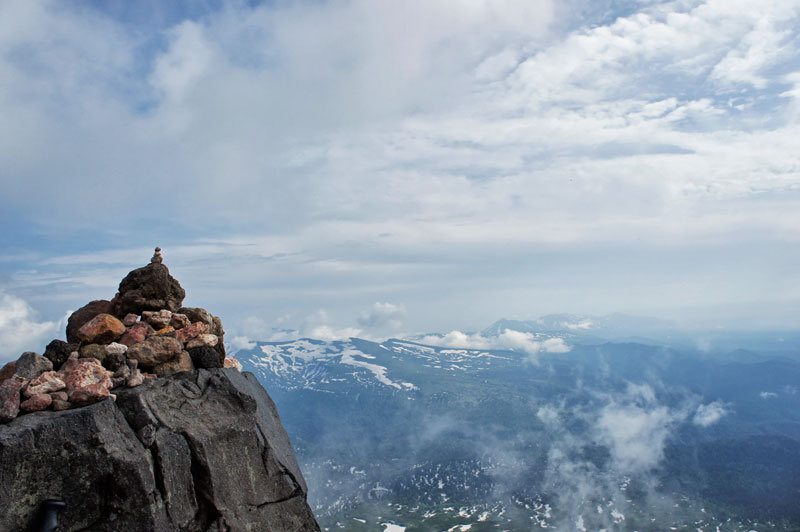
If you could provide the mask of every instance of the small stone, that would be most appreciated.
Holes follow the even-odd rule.
[[[113,378],[123,378],[126,380],[131,374],[132,370],[127,364],[119,365],[119,367],[113,374]]]
[[[129,347],[135,344],[143,342],[148,337],[154,334],[154,329],[147,322],[137,322],[126,332],[122,336],[118,341],[119,343]]]
[[[122,320],[123,324],[127,327],[131,327],[132,326],[139,320],[139,316],[136,314],[132,313],[128,313]]]
[[[127,367],[128,365],[130,371],[137,369],[138,365],[138,360],[132,359],[127,359]]]
[[[216,350],[206,346],[189,349],[188,351],[195,368],[210,369],[215,368],[219,368],[223,366],[223,361]]]
[[[240,372],[244,369],[239,361],[232,357],[229,356],[225,358],[223,365],[224,368],[235,368]]]
[[[71,366],[66,370],[64,380],[69,401],[73,403],[84,404],[92,403],[107,397],[112,384],[109,372],[103,368],[98,360],[91,358],[84,358],[73,362],[68,360],[65,366]]]
[[[13,376],[16,370],[16,361],[11,361],[6,363],[0,371],[0,383]]]
[[[26,397],[31,397],[35,395],[56,392],[65,388],[67,386],[57,371],[48,371],[31,380],[23,392]]]
[[[160,247],[156,247],[154,253],[153,257],[152,257],[150,262],[154,264],[161,264],[163,263],[163,259],[161,249]]]
[[[80,358],[91,358],[96,359],[103,363],[107,355],[106,351],[105,346],[99,344],[94,343],[85,345],[80,348]]]
[[[123,354],[127,351],[128,347],[127,345],[118,343],[117,342],[113,342],[105,346],[105,350],[108,355],[115,354]]]
[[[180,329],[188,326],[192,323],[186,315],[178,313],[174,313],[170,322],[170,325],[176,329]]]
[[[219,339],[216,335],[205,333],[207,334],[201,334],[187,342],[186,347],[188,349],[205,346],[208,347],[215,347],[218,343]]]
[[[177,312],[188,317],[191,323],[200,322],[204,323],[210,326],[213,324],[213,315],[203,308],[189,307],[182,307]]]
[[[69,356],[70,353],[78,349],[78,343],[68,343],[54,338],[47,346],[43,355],[53,363],[54,369],[59,369]]]
[[[135,369],[127,380],[126,385],[129,387],[136,387],[141,385],[144,381],[144,377],[142,373],[139,369]]]
[[[156,331],[155,335],[159,336],[163,336],[168,335],[171,333],[175,332],[175,330],[172,326],[168,326]]]
[[[77,334],[78,330],[86,323],[98,315],[104,313],[111,314],[113,310],[112,302],[104,300],[96,300],[89,303],[76,311],[69,317],[66,329],[66,338],[68,343],[78,343],[80,339]]]
[[[165,309],[157,311],[146,311],[142,312],[142,318],[157,330],[169,326],[172,319],[172,312]]]
[[[157,365],[153,368],[153,372],[160,377],[169,377],[181,372],[194,370],[194,366],[191,357],[187,351],[182,351],[180,354],[167,361]]]
[[[74,405],[67,401],[53,399],[51,404],[53,411],[61,411],[70,409],[74,407]]]
[[[50,360],[34,352],[24,352],[17,361],[15,373],[24,378],[30,380],[35,378],[47,371],[53,370],[53,365]]]
[[[103,313],[96,316],[82,326],[77,332],[78,337],[81,341],[89,343],[107,344],[117,339],[126,332],[126,327],[120,320],[110,314]]]
[[[55,391],[57,392],[52,392],[49,394],[53,400],[57,400],[66,401],[68,400],[68,396],[66,392],[64,391]]]
[[[45,393],[41,393],[33,395],[26,400],[20,403],[19,407],[21,411],[26,413],[45,410],[51,405],[52,401],[51,396]]]
[[[176,331],[175,337],[184,344],[201,334],[209,333],[209,325],[201,322],[196,322],[191,325],[183,328]]]
[[[126,354],[129,360],[137,360],[139,367],[146,368],[151,368],[159,363],[167,361],[182,351],[182,344],[174,338],[163,336],[151,336],[143,342],[134,345],[130,347]]]
[[[128,377],[112,377],[112,389],[115,389],[126,385],[128,380]]]
[[[20,402],[20,391],[27,383],[27,379],[15,374],[11,377],[7,379],[0,384],[0,423],[6,423],[16,418],[19,412]]]

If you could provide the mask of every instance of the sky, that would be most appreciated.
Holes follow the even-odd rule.
[[[110,299],[125,273],[147,263],[155,246],[162,246],[166,264],[188,292],[187,305],[201,306],[222,317],[229,333],[266,340],[278,329],[295,329],[322,337],[376,336],[415,332],[480,330],[500,318],[529,319],[556,311],[595,316],[615,312],[671,319],[688,326],[798,328],[800,303],[800,0],[624,0],[317,0],[169,2],[0,0],[0,357],[43,348],[48,338],[63,337],[63,317],[92,299]]]

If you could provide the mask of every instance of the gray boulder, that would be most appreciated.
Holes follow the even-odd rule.
[[[31,413],[0,427],[0,525],[0,530],[26,530],[44,499],[64,499],[67,504],[60,517],[60,531],[166,531],[197,532],[211,530],[320,531],[306,500],[307,487],[273,402],[252,374],[229,369],[198,370],[167,379],[151,380],[139,387],[119,391],[116,403],[109,399],[75,410]]]

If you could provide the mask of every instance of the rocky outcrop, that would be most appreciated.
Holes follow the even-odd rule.
[[[73,314],[68,324],[68,342],[53,340],[42,356],[29,351],[0,371],[0,531],[30,531],[45,501],[64,500],[58,531],[316,531],[320,530],[306,501],[306,485],[272,400],[251,373],[241,373],[241,364],[225,354],[222,321],[204,309],[179,307],[185,295],[179,283],[169,275],[159,249],[149,265],[129,273],[112,302],[94,301]]]
[[[313,531],[319,529],[306,502],[306,485],[273,402],[252,374],[229,369],[187,371],[176,378],[154,380],[119,393],[116,402],[109,399],[81,408],[57,412],[39,412],[23,416],[0,428],[0,508],[0,530],[27,530],[42,500],[56,498],[67,502],[59,517],[61,531],[86,531]]]

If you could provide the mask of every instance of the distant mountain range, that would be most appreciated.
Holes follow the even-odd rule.
[[[500,337],[508,330],[530,333],[537,342],[565,337],[568,350],[531,354],[521,349],[459,349],[400,339],[375,342],[355,338],[331,342],[307,339],[284,342],[260,342],[236,355],[247,369],[254,372],[276,401],[310,486],[310,501],[323,527],[351,530],[533,530],[555,527],[559,530],[661,530],[692,525],[692,530],[732,530],[745,525],[747,530],[797,529],[800,515],[796,502],[800,488],[800,365],[797,345],[784,342],[780,357],[768,349],[708,353],[650,342],[610,342],[601,336],[625,335],[637,327],[664,330],[662,322],[614,316],[602,319],[555,315],[528,322],[501,320],[480,333],[480,338]],[[764,346],[776,344],[772,335],[763,335]]]

